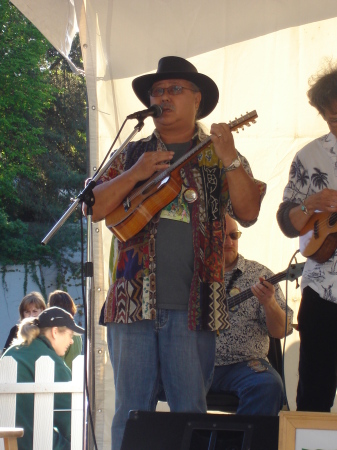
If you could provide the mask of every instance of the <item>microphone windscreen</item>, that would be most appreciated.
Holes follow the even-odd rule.
[[[161,116],[163,112],[162,108],[158,105],[155,104],[151,106],[150,109],[153,109],[154,112],[153,115],[154,118],[157,118]]]

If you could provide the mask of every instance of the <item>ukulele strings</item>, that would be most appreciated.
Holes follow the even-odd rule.
[[[242,292],[234,296],[229,298],[228,301],[230,303],[231,307],[235,306],[243,301],[249,298],[253,295],[251,289]],[[283,280],[285,275],[285,272],[280,272],[282,273],[277,274],[266,280],[272,284],[276,284],[278,282]]]
[[[315,222],[314,225],[314,230],[317,229],[317,231],[318,231],[324,228],[330,224],[330,219],[332,219],[333,224],[329,226],[333,226],[336,224],[337,220],[337,212],[332,212],[334,213],[327,213],[328,215],[330,217],[325,218],[321,220],[318,219],[318,223],[315,227]],[[323,214],[327,214],[325,213],[323,213]]]
[[[211,138],[210,136],[193,148],[168,168],[161,172],[154,178],[146,182],[137,189],[133,191],[131,195],[129,196],[129,200],[133,200],[140,195],[146,190],[161,181],[174,169],[182,164],[191,156],[196,152],[200,150],[210,142]],[[250,127],[250,122],[256,123],[255,122],[256,111],[255,110],[245,115],[240,118],[230,122],[228,124],[232,132],[235,127],[241,127],[243,129],[245,125]]]
[[[135,198],[146,190],[164,179],[169,173],[182,164],[191,156],[200,149],[208,144],[211,139],[210,136],[193,148],[168,168],[158,173],[155,178],[151,179],[147,182],[146,182],[133,192],[129,197],[130,201]]]

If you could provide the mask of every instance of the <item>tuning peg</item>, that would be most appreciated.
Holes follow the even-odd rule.
[[[239,133],[239,129],[238,130],[237,128],[236,133]]]
[[[247,127],[250,127],[251,125],[248,121],[246,124]]]

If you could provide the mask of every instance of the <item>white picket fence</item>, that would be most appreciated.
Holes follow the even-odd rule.
[[[72,381],[68,382],[54,382],[54,361],[47,356],[42,356],[36,361],[35,378],[35,383],[17,383],[17,363],[12,357],[8,356],[0,360],[0,427],[15,427],[16,394],[25,393],[34,393],[34,415],[33,450],[52,450],[53,444],[53,417],[54,393],[72,393],[71,410],[71,450],[82,450],[83,442],[83,390],[84,358],[81,354],[72,362]],[[0,439],[0,450],[4,449],[3,439]]]

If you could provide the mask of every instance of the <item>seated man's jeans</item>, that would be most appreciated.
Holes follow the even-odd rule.
[[[224,366],[216,366],[214,372],[214,376],[210,392],[231,392],[239,397],[239,405],[237,410],[237,414],[248,415],[268,415],[277,416],[284,403],[284,392],[282,380],[279,374],[268,362],[263,359],[254,360],[257,364],[254,371],[254,365],[248,361]],[[263,371],[264,366],[267,370]]]
[[[112,424],[112,450],[119,450],[121,446],[124,430],[128,416],[129,410],[155,411],[158,397],[159,383],[163,385],[168,404],[172,412],[190,412],[205,413],[207,409],[206,400],[206,394],[211,384],[214,367],[216,333],[209,331],[189,331],[187,327],[187,311],[159,309],[157,313],[157,320],[145,320],[129,324],[108,323],[108,346],[114,374],[115,390],[115,412]]]

